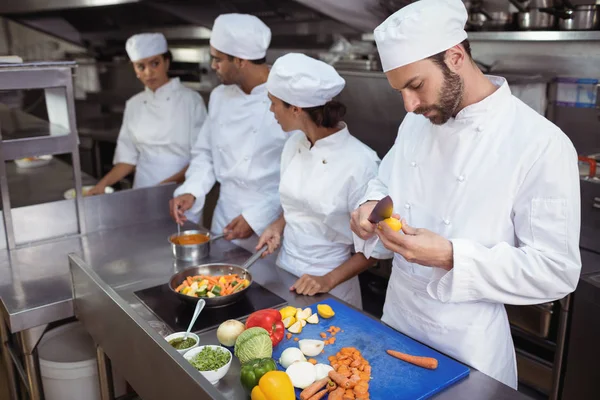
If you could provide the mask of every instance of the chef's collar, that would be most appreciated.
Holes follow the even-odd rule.
[[[251,95],[255,95],[262,94],[267,92],[267,89],[266,82],[262,84],[260,84],[258,85],[253,88],[250,93]]]
[[[322,139],[318,140],[315,144],[311,149],[311,144],[308,138],[304,134],[304,140],[301,142],[304,146],[312,151],[319,150],[323,149],[324,150],[337,147],[346,141],[350,135],[347,125],[343,121],[340,124],[340,130]]]
[[[505,78],[496,76],[486,75],[486,78],[498,88],[498,89],[484,99],[474,104],[468,106],[463,109],[456,115],[455,119],[457,122],[465,120],[466,121],[476,118],[494,109],[500,108],[501,104],[511,97],[511,92],[508,84]]]
[[[230,85],[228,86],[234,86],[239,92],[240,93],[245,96],[266,95],[267,93],[267,89],[266,82],[265,82],[254,87],[248,95],[240,86],[236,84]]]
[[[175,78],[171,78],[168,82],[157,89],[153,91],[147,87],[145,89],[146,93],[152,97],[150,98],[157,99],[165,99],[169,97],[174,91],[180,88],[181,85],[179,77]]]

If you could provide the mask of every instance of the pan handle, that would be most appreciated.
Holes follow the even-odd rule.
[[[241,267],[244,269],[249,269],[262,255],[268,248],[268,246],[264,245],[261,249],[254,253]]]
[[[214,241],[222,238],[226,235],[223,233],[218,234],[213,236],[211,233],[209,241]]]

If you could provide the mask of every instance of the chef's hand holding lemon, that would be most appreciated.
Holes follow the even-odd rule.
[[[414,228],[408,225],[404,219],[400,220],[400,216],[395,213],[392,217],[380,222],[376,232],[383,244],[387,249],[399,254],[409,262],[431,267],[436,267],[448,270],[453,269],[453,246],[451,241],[429,230],[421,228]]]
[[[383,220],[382,223],[386,223],[393,231],[398,232],[402,227],[402,223],[399,218],[396,218],[393,216]],[[381,228],[382,227],[378,228],[381,229]]]

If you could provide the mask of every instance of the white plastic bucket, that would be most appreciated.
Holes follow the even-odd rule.
[[[43,389],[46,400],[99,400],[100,397],[95,345],[91,337],[79,322],[73,322],[53,329],[45,333],[38,346],[38,352]],[[115,386],[119,386],[121,390],[114,390],[119,393],[125,385],[122,379],[114,378]]]

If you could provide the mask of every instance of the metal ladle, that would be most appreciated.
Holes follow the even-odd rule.
[[[204,299],[200,299],[197,303],[195,308],[194,313],[183,339],[185,340],[188,336],[193,326],[204,307],[206,303]]]

